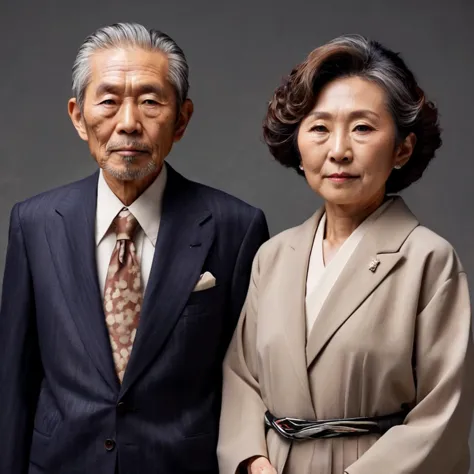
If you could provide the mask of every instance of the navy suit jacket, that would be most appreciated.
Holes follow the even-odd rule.
[[[189,181],[168,166],[168,181],[164,195],[160,228],[150,276],[143,303],[139,328],[122,386],[115,372],[98,283],[95,256],[95,221],[98,173],[78,182],[45,193],[15,205],[12,210],[0,318],[0,474],[115,474],[159,474],[217,473],[216,450],[221,391],[221,364],[246,295],[253,258],[258,248],[268,237],[268,228],[262,211],[220,191]],[[191,292],[203,271],[210,271],[216,278],[216,287],[199,292]]]

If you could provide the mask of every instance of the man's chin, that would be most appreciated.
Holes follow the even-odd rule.
[[[123,181],[134,181],[141,180],[152,175],[157,173],[159,168],[154,162],[150,162],[144,166],[131,165],[121,166],[111,166],[106,164],[103,167],[103,171],[112,177],[118,180]]]

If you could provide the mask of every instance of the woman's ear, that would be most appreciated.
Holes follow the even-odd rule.
[[[405,138],[397,147],[396,155],[395,156],[394,167],[400,168],[404,166],[408,161],[412,155],[417,141],[416,135],[412,132],[405,137]]]

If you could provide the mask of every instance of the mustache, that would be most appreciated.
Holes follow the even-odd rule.
[[[130,148],[139,151],[146,152],[150,152],[151,150],[149,146],[141,142],[133,140],[134,141],[120,142],[112,142],[108,144],[106,148],[106,152],[108,153],[119,150],[122,150],[126,148]]]

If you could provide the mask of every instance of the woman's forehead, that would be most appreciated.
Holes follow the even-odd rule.
[[[379,116],[385,112],[386,114],[386,95],[383,89],[375,83],[359,77],[346,77],[336,79],[330,82],[323,87],[318,95],[313,108],[311,114],[315,115],[320,114],[353,114],[357,111],[360,116],[362,111],[368,114],[372,113]]]

